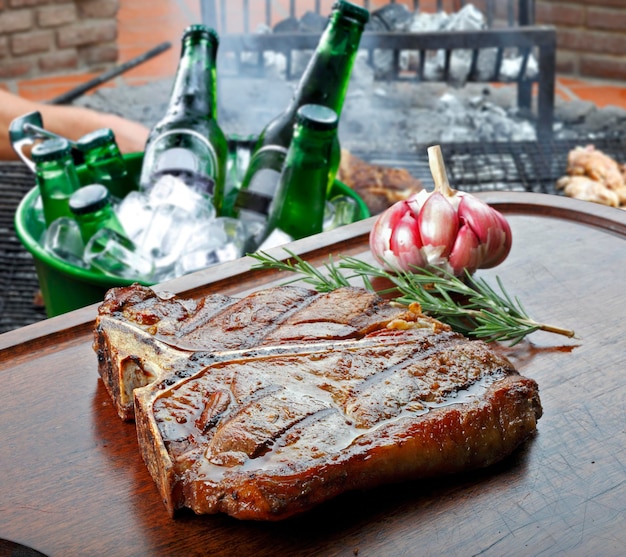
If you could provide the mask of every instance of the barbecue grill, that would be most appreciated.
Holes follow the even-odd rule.
[[[568,151],[585,140],[554,140],[552,133],[555,67],[556,35],[554,28],[534,25],[534,0],[475,0],[485,14],[488,29],[477,31],[410,33],[391,31],[365,31],[361,43],[371,60],[380,49],[391,53],[392,66],[383,79],[419,83],[427,80],[422,62],[430,51],[444,51],[446,63],[440,80],[447,81],[451,56],[458,48],[472,51],[472,68],[467,77],[470,82],[480,81],[475,66],[480,49],[497,49],[496,66],[486,82],[502,81],[499,69],[506,48],[518,49],[522,57],[520,71],[515,79],[518,107],[531,109],[531,88],[537,89],[537,120],[538,142],[498,142],[442,143],[441,147],[451,183],[455,188],[465,191],[506,190],[527,191],[557,194],[554,183],[565,172]],[[0,333],[44,319],[44,308],[33,303],[39,287],[32,256],[23,247],[15,235],[13,221],[18,202],[35,185],[33,175],[23,163],[0,163]],[[286,32],[267,34],[253,34],[249,0],[201,0],[202,20],[220,32],[220,69],[230,62],[236,78],[251,53],[257,58],[256,71],[261,75],[265,71],[263,54],[268,51],[285,53],[287,62],[286,75],[289,80],[296,78],[291,60],[298,51],[315,48],[320,33]],[[402,152],[353,151],[368,162],[406,168],[429,188],[432,182],[425,146],[409,146]],[[594,138],[595,146],[622,163],[626,150],[626,138]],[[412,73],[402,70],[399,63],[401,52],[407,50],[419,53],[420,63]],[[539,72],[529,76],[525,70],[530,54],[537,57]],[[263,1],[265,24],[272,21],[272,0]],[[241,16],[237,28],[226,16],[227,4],[230,11]],[[295,0],[291,0],[289,16],[293,19],[299,14]],[[454,0],[452,10],[457,10],[468,2],[462,0]],[[314,12],[322,14],[321,0],[315,0]],[[413,9],[418,10],[428,3],[413,0]],[[449,6],[438,0],[435,7],[440,10]],[[360,3],[373,10],[372,2],[365,0]]]
[[[577,146],[591,144],[619,162],[623,162],[626,151],[626,137],[607,137],[590,139],[546,140],[542,141],[449,143],[440,145],[451,185],[456,189],[473,193],[484,191],[521,191],[562,195],[556,188],[556,180],[565,174],[568,152]],[[406,168],[414,176],[422,180],[426,187],[430,189],[433,184],[427,153],[427,146],[422,147],[413,152],[400,153],[392,155],[379,155],[362,151],[354,154],[371,162],[396,167]]]
[[[487,29],[472,31],[459,31],[407,32],[388,29],[384,20],[375,16],[383,10],[377,3],[376,10],[369,0],[351,0],[373,10],[373,17],[361,40],[361,48],[366,51],[372,64],[376,52],[391,52],[391,65],[388,71],[379,75],[378,79],[420,82],[429,81],[451,81],[451,61],[454,54],[460,51],[471,52],[467,82],[516,83],[518,107],[531,115],[533,85],[537,88],[536,126],[538,138],[551,138],[553,124],[556,48],[556,31],[552,26],[535,26],[535,0],[508,0],[504,3],[493,0],[476,1],[477,5],[484,4]],[[217,30],[220,36],[220,69],[234,64],[234,74],[243,73],[245,58],[251,54],[256,56],[256,70],[260,75],[265,70],[265,52],[279,52],[286,56],[286,79],[294,79],[293,58],[297,52],[314,49],[319,39],[319,33],[292,31],[265,33],[252,33],[252,21],[249,0],[201,0],[203,21]],[[508,76],[501,71],[506,52],[516,52],[521,60],[516,76]],[[444,52],[443,71],[433,76],[425,72],[426,60],[438,52]],[[488,75],[478,71],[479,56],[496,50],[492,72]],[[417,54],[419,61],[411,72],[402,68],[400,62],[403,51]],[[290,1],[289,19],[295,21],[303,9],[303,2]],[[272,27],[272,0],[264,0],[265,26]],[[538,71],[535,75],[527,72],[530,56],[537,58]],[[465,0],[448,2],[458,9],[469,3]],[[412,7],[415,12],[428,2],[412,1]],[[321,15],[321,1],[315,0],[314,13]],[[437,0],[437,10],[443,10],[444,1]],[[232,14],[236,14],[240,20],[232,22]],[[501,15],[497,7],[504,8]]]
[[[43,307],[37,304],[34,299],[38,291],[39,285],[32,256],[25,249],[16,236],[13,223],[17,206],[24,196],[35,184],[33,175],[26,165],[20,162],[1,162],[0,168],[0,333],[33,323],[46,317]]]

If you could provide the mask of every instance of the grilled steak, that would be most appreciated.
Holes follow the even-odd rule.
[[[180,299],[169,295],[160,296],[147,287],[135,286],[110,289],[100,307],[95,329],[94,348],[98,355],[100,374],[122,419],[133,419],[133,390],[174,373],[179,377],[191,373],[210,359],[229,358],[232,351],[261,346],[282,346],[331,340],[361,338],[368,332],[384,328],[395,321],[410,322],[433,328],[446,327],[440,323],[405,308],[391,306],[374,294],[358,288],[346,288],[327,294],[321,294],[304,288],[287,287],[262,290],[243,299],[230,298],[220,295],[210,295],[198,301]]]
[[[134,394],[136,424],[141,452],[170,514],[185,506],[200,514],[223,512],[242,519],[277,520],[297,514],[348,490],[367,488],[387,482],[429,477],[489,465],[508,455],[535,430],[541,409],[536,382],[520,376],[509,362],[480,341],[470,341],[437,321],[421,315],[418,307],[398,308],[363,290],[349,287],[325,295],[294,287],[269,289],[239,300],[213,295],[197,302],[173,297],[160,298],[151,289],[135,286],[110,290],[99,312],[94,345],[99,357],[99,371],[123,419],[132,418],[131,403]]]
[[[337,179],[343,182],[358,193],[365,203],[373,216],[379,214],[398,201],[407,199],[424,189],[422,182],[405,169],[391,167],[369,163],[342,148],[340,165],[337,175]]]

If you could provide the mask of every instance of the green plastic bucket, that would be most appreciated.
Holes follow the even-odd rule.
[[[108,289],[118,286],[125,286],[138,281],[119,278],[71,265],[51,255],[40,243],[41,236],[44,231],[40,223],[30,217],[39,192],[36,186],[24,197],[16,209],[15,222],[16,234],[26,250],[32,254],[47,315],[51,317],[101,301]],[[357,201],[359,208],[359,221],[370,216],[369,210],[361,198],[343,183],[336,181],[330,195],[349,195]],[[124,156],[130,172],[138,177],[141,167],[143,153],[135,153]],[[85,168],[78,167],[79,177],[84,186],[89,177]]]
[[[31,218],[32,209],[40,192],[36,186],[27,193],[16,209],[15,228],[17,236],[26,249],[32,254],[47,315],[52,317],[102,300],[107,290],[113,287],[129,285],[135,281],[110,276],[69,264],[51,255],[40,243],[41,236],[44,231],[40,223]],[[143,153],[135,153],[124,157],[131,172],[138,176],[141,166]],[[77,170],[82,183],[90,178],[85,168],[80,166]]]

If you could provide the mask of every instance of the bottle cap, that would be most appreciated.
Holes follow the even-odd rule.
[[[77,142],[78,149],[82,152],[86,152],[94,148],[101,147],[115,140],[113,131],[109,128],[102,128],[91,132],[81,137]]]
[[[106,187],[100,184],[93,184],[82,187],[74,192],[69,199],[69,207],[72,213],[76,215],[82,215],[94,212],[104,207],[109,203],[110,197],[109,193]]]
[[[54,138],[52,139],[48,139],[34,146],[31,152],[31,156],[34,163],[61,159],[69,155],[71,151],[71,146],[68,140],[64,138]]]
[[[338,118],[335,111],[323,105],[309,104],[299,107],[297,114],[297,123],[302,126],[310,129],[321,130],[331,130],[336,128],[338,124]]]
[[[370,13],[366,8],[359,6],[345,0],[338,0],[333,6],[333,10],[339,11],[344,15],[365,24],[369,21]]]
[[[207,38],[215,45],[219,45],[219,37],[216,31],[212,28],[202,24],[192,24],[185,29],[182,36],[183,43],[187,37],[192,36],[197,36],[195,37],[203,36]]]

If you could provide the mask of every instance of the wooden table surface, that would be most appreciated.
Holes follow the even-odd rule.
[[[577,331],[576,340],[539,332],[514,348],[505,350],[523,374],[538,380],[544,412],[536,436],[503,462],[491,468],[433,481],[405,483],[342,496],[304,515],[282,523],[248,523],[221,516],[196,516],[190,513],[171,520],[140,457],[133,424],[120,422],[97,375],[96,357],[90,346],[96,305],[0,335],[0,538],[24,544],[49,556],[336,555],[380,556],[411,555],[538,555],[623,556],[626,549],[626,211],[543,194],[497,192],[480,195],[503,212],[511,224],[515,241],[509,258],[495,270],[480,272],[485,278],[500,276],[509,291],[520,298],[532,317]],[[244,293],[286,280],[274,272],[249,270],[254,261],[247,258],[187,276],[158,287],[190,297],[218,291],[228,294]],[[292,244],[292,249],[317,265],[323,263],[329,254],[366,255],[371,219]]]

